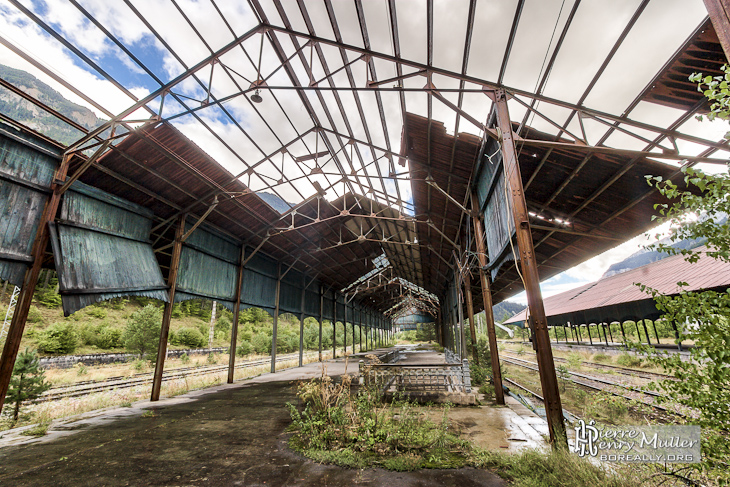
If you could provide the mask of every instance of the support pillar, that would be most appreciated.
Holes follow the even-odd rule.
[[[184,233],[186,215],[180,215],[173,245],[168,277],[169,295],[169,302],[165,304],[163,313],[157,357],[153,379],[151,397],[151,401],[155,401],[159,400],[161,385],[165,362],[171,317],[176,289],[176,283],[179,267],[182,245],[182,237]]]
[[[347,306],[346,297],[345,299],[344,307],[343,328],[343,354],[347,356],[347,314],[348,316],[347,310]]]
[[[724,52],[727,59],[730,59],[730,1],[726,0],[704,0],[704,3],[710,17],[711,21]]]
[[[620,324],[620,328],[622,333],[624,344],[628,343],[627,342],[627,341],[624,328],[623,321],[620,321],[619,324]]]
[[[587,326],[587,330],[589,337],[590,344],[593,345],[592,338],[590,330],[590,323],[587,323],[586,326]]]
[[[678,349],[680,351],[684,350],[683,349],[677,325],[677,322],[674,320],[672,320],[671,323],[674,331],[676,343],[677,343]]]
[[[318,354],[319,362],[322,362],[322,332],[323,316],[324,294],[324,290],[322,285],[320,285],[319,293],[320,297],[319,312],[319,333],[318,350]]]
[[[305,310],[306,282],[306,277],[303,276],[302,281],[301,310],[300,318],[299,335],[299,367],[303,367],[303,358],[304,340],[303,336],[304,330]]]
[[[337,296],[336,292],[333,292],[333,317],[332,321],[333,333],[333,359],[337,358],[336,357],[336,335],[337,301]]]
[[[35,289],[41,271],[44,254],[49,241],[48,223],[54,221],[62,195],[60,190],[62,185],[53,183],[51,187],[52,193],[45,206],[40,220],[31,252],[33,259],[32,264],[25,272],[21,289],[7,334],[0,362],[0,411],[2,410],[20,345]],[[54,181],[65,181],[71,156],[65,155],[62,160],[54,175]]]
[[[272,345],[271,358],[271,373],[276,373],[276,357],[277,345],[278,325],[281,279],[281,261],[278,264],[276,288],[275,293],[275,308],[273,320]]]
[[[472,354],[474,362],[479,366],[479,359],[477,351],[477,341],[474,317],[474,309],[473,305],[471,285],[470,271],[468,268],[464,275],[464,285],[467,308],[468,319],[469,321],[470,333],[472,344]]]
[[[234,300],[231,339],[229,350],[229,365],[227,383],[233,383],[234,377],[236,355],[238,326],[240,307],[240,301],[242,289],[243,268],[243,264],[245,260],[245,244],[242,248],[237,277]]]
[[[650,336],[648,332],[648,329],[646,325],[646,319],[642,319],[642,327],[644,328],[645,334],[647,338],[647,344],[650,345],[651,345],[651,341]]]
[[[497,341],[490,284],[490,279],[486,272],[487,264],[487,256],[484,242],[484,238],[481,218],[473,216],[472,220],[479,264],[479,273],[482,292],[486,325],[489,344],[493,379],[495,391],[495,397],[497,404],[505,405]],[[477,211],[478,206],[476,197],[472,193],[472,211]]]
[[[534,342],[550,435],[550,439],[554,446],[567,447],[567,440],[556,372],[547,327],[547,321],[539,281],[539,277],[530,227],[528,210],[526,204],[511,122],[508,110],[506,91],[499,89],[494,92],[497,123],[502,135],[502,150],[505,178],[511,197],[511,207],[519,254],[519,263],[525,283],[527,298],[534,330]]]

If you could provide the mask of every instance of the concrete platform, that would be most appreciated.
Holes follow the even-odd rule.
[[[425,470],[409,473],[397,473],[379,469],[353,470],[314,463],[289,450],[286,445],[289,418],[284,403],[295,400],[293,381],[319,376],[321,368],[317,363],[272,374],[267,374],[231,385],[223,385],[156,402],[142,401],[129,407],[98,411],[52,423],[47,437],[31,438],[20,435],[15,431],[4,432],[0,441],[0,485],[27,486],[169,485],[312,486],[388,485],[409,486],[505,486],[505,482],[489,472],[470,468],[450,470]],[[514,449],[539,446],[540,434],[527,427],[516,412],[508,408],[454,408],[449,415],[464,433],[487,447]],[[339,375],[345,372],[345,359],[326,362],[329,375]],[[357,373],[357,361],[349,361],[348,373]],[[513,440],[521,434],[526,440]]]

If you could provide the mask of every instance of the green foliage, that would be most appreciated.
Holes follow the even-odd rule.
[[[185,327],[178,330],[175,335],[175,345],[180,345],[192,348],[199,348],[205,346],[207,341],[206,339],[199,329],[190,327]]]
[[[472,384],[477,385],[489,383],[492,373],[491,366],[482,364],[478,365],[473,362],[470,366],[470,375]]]
[[[573,369],[578,368],[582,365],[583,361],[584,361],[582,355],[579,355],[581,354],[574,352],[572,352],[568,354],[567,359],[568,366]]]
[[[80,339],[83,344],[97,347],[103,350],[106,350],[121,347],[123,346],[122,334],[122,330],[111,327],[108,323],[95,324],[87,323],[80,328]]]
[[[38,308],[34,305],[31,305],[29,309],[27,320],[28,322],[35,323],[43,323],[43,317],[41,313]]]
[[[41,437],[46,435],[49,425],[50,427],[50,422],[42,422],[31,428],[22,431],[21,434],[25,436]]]
[[[45,382],[44,371],[40,368],[39,359],[35,352],[27,348],[25,351],[18,354],[12,373],[6,398],[7,404],[13,406],[13,420],[17,421],[19,417],[20,408],[23,401],[32,400],[38,397],[44,392],[50,388],[50,384]]]
[[[181,361],[183,364],[187,364],[190,362],[190,358],[188,354],[187,353],[183,353],[180,357]]]
[[[678,323],[680,341],[692,340],[695,344],[690,350],[691,360],[681,360],[678,355],[666,355],[644,346],[636,346],[645,353],[650,363],[664,368],[678,380],[664,380],[652,385],[663,390],[668,400],[694,409],[700,415],[690,421],[703,427],[703,467],[726,467],[730,451],[730,387],[730,329],[730,291],[685,291],[686,283],[678,282],[679,294],[666,296],[644,285],[639,287],[652,296],[666,323]],[[730,262],[730,224],[727,219],[730,208],[730,173],[711,175],[689,167],[682,167],[685,183],[700,194],[680,190],[675,184],[660,177],[647,177],[648,183],[669,199],[668,203],[655,205],[658,214],[653,217],[660,222],[669,222],[674,230],[669,241],[700,239],[705,241],[707,257],[723,262]],[[728,82],[730,78],[730,68],[723,66],[724,76],[714,77],[693,74],[689,79],[698,83],[698,88],[711,102],[711,112],[707,115],[708,119],[730,119]],[[663,243],[655,246],[657,250],[672,255],[681,254],[687,262],[696,263],[702,254],[698,249],[677,249]]]
[[[592,356],[592,360],[596,362],[602,363],[603,362],[607,362],[611,361],[611,357],[609,355],[602,353],[597,353]]]
[[[236,350],[236,355],[240,357],[244,357],[253,353],[254,349],[250,342],[246,341],[242,341],[239,345]]]
[[[89,306],[85,311],[87,315],[100,319],[104,319],[107,315],[107,311],[103,308],[98,306]]]
[[[133,313],[128,322],[122,338],[126,349],[131,353],[135,353],[141,358],[149,358],[156,361],[156,352],[159,342],[161,328],[162,314],[162,310],[150,302],[142,308]]]
[[[37,301],[45,306],[49,308],[56,308],[62,305],[62,300],[60,294],[55,290],[55,286],[49,286],[48,288],[44,289],[37,290],[34,296]]]
[[[322,377],[300,383],[297,394],[304,407],[302,412],[292,404],[287,404],[292,418],[291,428],[295,433],[289,441],[292,447],[313,459],[361,468],[378,464],[385,468],[400,471],[411,470],[425,466],[432,468],[449,468],[463,466],[466,462],[469,449],[468,444],[449,433],[448,415],[449,405],[441,407],[442,421],[434,422],[423,415],[419,406],[396,397],[388,404],[383,404],[377,389],[363,388],[355,395],[350,392],[351,376],[344,375],[340,383],[336,383],[323,372]]]
[[[730,81],[730,67],[726,65],[721,68],[725,75],[711,77],[713,76],[704,76],[700,73],[693,73],[689,78],[690,81],[698,83],[697,90],[701,92],[711,102],[710,107],[710,111],[706,117],[711,121],[717,118],[727,120],[730,116],[730,91],[728,88]],[[730,131],[724,137],[730,139]],[[695,117],[699,120],[703,119],[702,115]]]
[[[427,324],[418,324],[415,337],[416,341],[425,342],[429,342],[436,341],[436,334],[435,325],[429,323]]]
[[[272,337],[264,333],[260,333],[255,335],[252,339],[251,344],[257,354],[266,355],[271,353]]]
[[[570,373],[568,369],[565,365],[560,365],[556,367],[556,371],[561,384],[561,389],[564,393],[566,389],[566,383],[570,377]]]
[[[73,323],[66,322],[55,323],[43,331],[38,333],[38,343],[37,347],[39,352],[44,353],[55,353],[66,354],[71,353],[76,349],[78,342],[78,337]]]
[[[478,468],[486,468],[495,472],[502,477],[510,481],[510,485],[514,487],[583,487],[587,486],[616,487],[634,487],[639,484],[636,480],[616,469],[594,464],[587,460],[562,449],[554,449],[546,451],[534,449],[526,449],[519,453],[506,453],[484,450],[475,450],[471,456],[470,464]]]
[[[640,357],[626,353],[623,353],[617,357],[616,362],[619,365],[625,367],[636,367],[640,366],[644,362]]]

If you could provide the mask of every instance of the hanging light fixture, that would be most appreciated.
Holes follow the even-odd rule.
[[[260,93],[260,90],[258,88],[252,96],[251,94],[250,100],[255,103],[261,103],[263,100],[259,93]]]

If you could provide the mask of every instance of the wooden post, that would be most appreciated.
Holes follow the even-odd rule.
[[[472,220],[479,264],[479,272],[487,331],[490,350],[492,373],[495,391],[495,397],[497,404],[504,405],[505,403],[496,334],[490,283],[490,279],[487,275],[487,255],[484,240],[484,235],[481,218],[474,215]],[[478,206],[476,196],[472,193],[472,211],[478,212]]]
[[[184,213],[179,218],[178,224],[173,244],[172,253],[168,276],[168,280],[169,292],[168,290],[169,301],[165,303],[162,320],[156,361],[151,394],[151,401],[155,401],[159,400],[166,356],[171,316],[174,305],[174,299],[176,291],[176,282],[178,274],[182,245],[182,237],[184,233],[186,216]]]
[[[276,356],[277,346],[278,324],[281,280],[281,261],[278,264],[276,288],[275,293],[275,308],[273,320],[272,346],[271,359],[271,373],[276,373]]]
[[[1,412],[8,389],[31,304],[42,266],[44,256],[49,240],[48,223],[54,221],[61,198],[60,184],[52,183],[51,188],[53,192],[46,203],[39,222],[31,252],[33,259],[32,263],[26,271],[13,315],[7,334],[0,362],[0,410]],[[65,181],[71,156],[65,154],[54,175],[54,181]]]
[[[300,320],[299,335],[300,333],[299,342],[299,367],[303,367],[303,354],[304,340],[303,335],[304,331],[305,309],[306,285],[306,277],[303,275],[302,282],[301,309]]]
[[[730,0],[703,0],[711,20],[713,26],[715,30],[725,53],[726,58],[730,59]]]
[[[477,340],[474,319],[474,308],[473,306],[470,273],[471,270],[467,269],[464,275],[464,284],[468,318],[469,321],[470,333],[472,344],[472,354],[474,362],[479,366],[479,359],[477,351]]]
[[[323,316],[324,292],[323,285],[320,284],[319,295],[320,295],[319,316],[319,339],[318,346],[319,362],[322,362],[322,332]]]
[[[508,109],[506,93],[502,88],[494,91],[494,99],[498,124],[502,137],[501,145],[505,178],[511,201],[511,207],[519,255],[519,263],[524,281],[531,318],[533,325],[537,360],[550,434],[550,439],[554,446],[567,448],[567,437],[565,428],[561,401],[550,341],[547,328],[547,320],[540,288],[539,277],[530,227],[528,210],[526,204],[512,127]]]
[[[241,295],[242,289],[243,270],[243,265],[245,258],[245,245],[243,245],[238,269],[233,310],[233,321],[231,333],[231,339],[229,351],[229,365],[227,383],[233,383],[234,379],[236,352],[237,346],[237,337]]]

